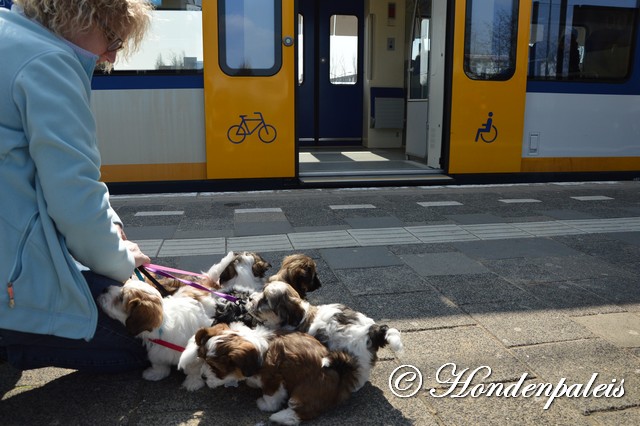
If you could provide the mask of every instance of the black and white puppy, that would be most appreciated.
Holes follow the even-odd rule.
[[[357,366],[352,356],[342,351],[331,351],[307,333],[295,332],[275,332],[263,327],[250,328],[240,322],[228,324],[218,324],[198,331],[183,354],[180,361],[181,366],[197,365],[196,357],[204,361],[201,370],[208,386],[213,388],[224,385],[232,385],[245,379],[249,384],[263,389],[263,396],[256,401],[262,411],[275,412],[269,419],[280,424],[297,425],[300,421],[311,419],[347,400],[355,388],[357,380],[356,374]]]
[[[241,321],[250,326],[256,326],[256,319],[248,314],[245,305],[251,295],[262,290],[266,283],[274,280],[287,282],[295,288],[302,297],[307,293],[318,289],[322,285],[317,275],[316,264],[312,258],[303,254],[294,254],[285,257],[278,272],[267,279],[264,274],[272,266],[258,254],[253,252],[230,252],[218,263],[212,266],[206,274],[212,282],[219,282],[221,291],[237,298],[238,302],[232,302],[219,298],[215,298],[215,311],[212,316],[216,322],[230,323],[236,321]]]
[[[383,325],[379,325],[372,319],[341,304],[330,304],[314,306],[302,299],[293,287],[281,281],[275,281],[267,284],[261,293],[255,293],[247,305],[248,312],[265,326],[275,330],[292,330],[309,333],[332,350],[346,351],[353,356],[358,366],[356,390],[360,389],[369,379],[371,371],[377,359],[377,351],[388,344],[394,352],[401,352],[403,348],[399,330]]]

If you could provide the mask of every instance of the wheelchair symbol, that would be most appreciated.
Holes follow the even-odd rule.
[[[243,142],[247,136],[252,134],[258,131],[258,137],[262,142],[267,144],[273,142],[278,135],[274,126],[266,123],[261,112],[253,112],[258,117],[254,118],[247,118],[247,115],[241,115],[239,116],[241,120],[239,124],[233,125],[228,129],[227,134],[229,141],[235,144],[239,144]]]
[[[497,139],[498,135],[498,131],[496,127],[492,124],[493,120],[492,118],[493,112],[489,112],[488,115],[487,122],[482,124],[482,127],[478,128],[475,139],[475,142],[478,142],[479,137],[486,143],[492,143]]]

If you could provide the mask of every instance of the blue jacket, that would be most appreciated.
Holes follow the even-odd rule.
[[[127,279],[133,272],[135,259],[119,238],[115,224],[119,219],[111,207],[107,188],[100,180],[100,155],[97,147],[95,122],[90,105],[90,80],[97,61],[96,56],[60,38],[44,27],[21,14],[15,7],[10,11],[0,7],[0,122],[0,328],[72,338],[90,339],[96,331],[97,308],[86,283],[74,259],[95,272],[120,281]]]

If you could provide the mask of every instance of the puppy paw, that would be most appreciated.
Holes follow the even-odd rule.
[[[273,412],[279,409],[283,401],[275,395],[273,396],[263,395],[262,397],[258,398],[256,402],[259,409],[264,412]]]
[[[299,425],[301,420],[292,408],[288,408],[273,414],[270,416],[270,420],[275,423],[285,425]]]
[[[205,382],[201,377],[197,375],[192,375],[194,376],[187,376],[182,385],[187,391],[195,391],[204,387],[205,383]]]
[[[163,379],[170,375],[170,368],[166,366],[152,366],[143,371],[143,378],[150,381],[158,381]]]

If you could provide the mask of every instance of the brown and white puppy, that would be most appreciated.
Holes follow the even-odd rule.
[[[199,330],[190,344],[196,346],[195,352],[206,361],[201,369],[209,387],[233,384],[240,380],[247,379],[254,385],[262,388],[263,396],[256,401],[261,411],[276,412],[270,416],[270,421],[294,426],[303,420],[309,420],[334,407],[347,399],[356,387],[356,366],[350,354],[339,351],[330,351],[313,337],[305,333],[296,332],[278,333],[259,326],[253,330],[241,323],[221,324]],[[194,355],[193,347],[184,352],[181,362],[189,363],[185,358]]]
[[[342,304],[330,304],[314,306],[300,297],[293,287],[284,282],[274,281],[266,285],[263,292],[254,294],[247,306],[248,312],[265,326],[275,330],[292,330],[309,333],[332,350],[346,351],[353,356],[358,366],[356,390],[360,389],[369,379],[371,370],[377,359],[377,351],[388,344],[394,352],[401,352],[403,348],[400,333],[397,329],[375,323],[373,319]]]
[[[276,274],[268,278],[268,282],[281,281],[288,283],[295,289],[302,298],[306,298],[306,293],[314,291],[321,287],[321,283],[318,277],[316,263],[311,257],[303,254],[292,254],[284,258],[280,269]]]
[[[184,348],[197,330],[211,324],[211,320],[205,312],[201,304],[189,297],[178,297],[170,296],[163,299],[157,289],[145,282],[134,280],[128,280],[123,286],[109,286],[106,291],[97,298],[98,304],[108,316],[121,322],[131,334],[142,339],[147,351],[151,366],[143,372],[143,377],[148,380],[156,381],[165,378],[170,374],[171,366],[177,365],[181,354],[180,348]],[[192,370],[186,370],[187,378],[184,385],[191,388],[190,381],[201,381],[199,367]],[[163,345],[164,342],[179,347],[175,349]]]

